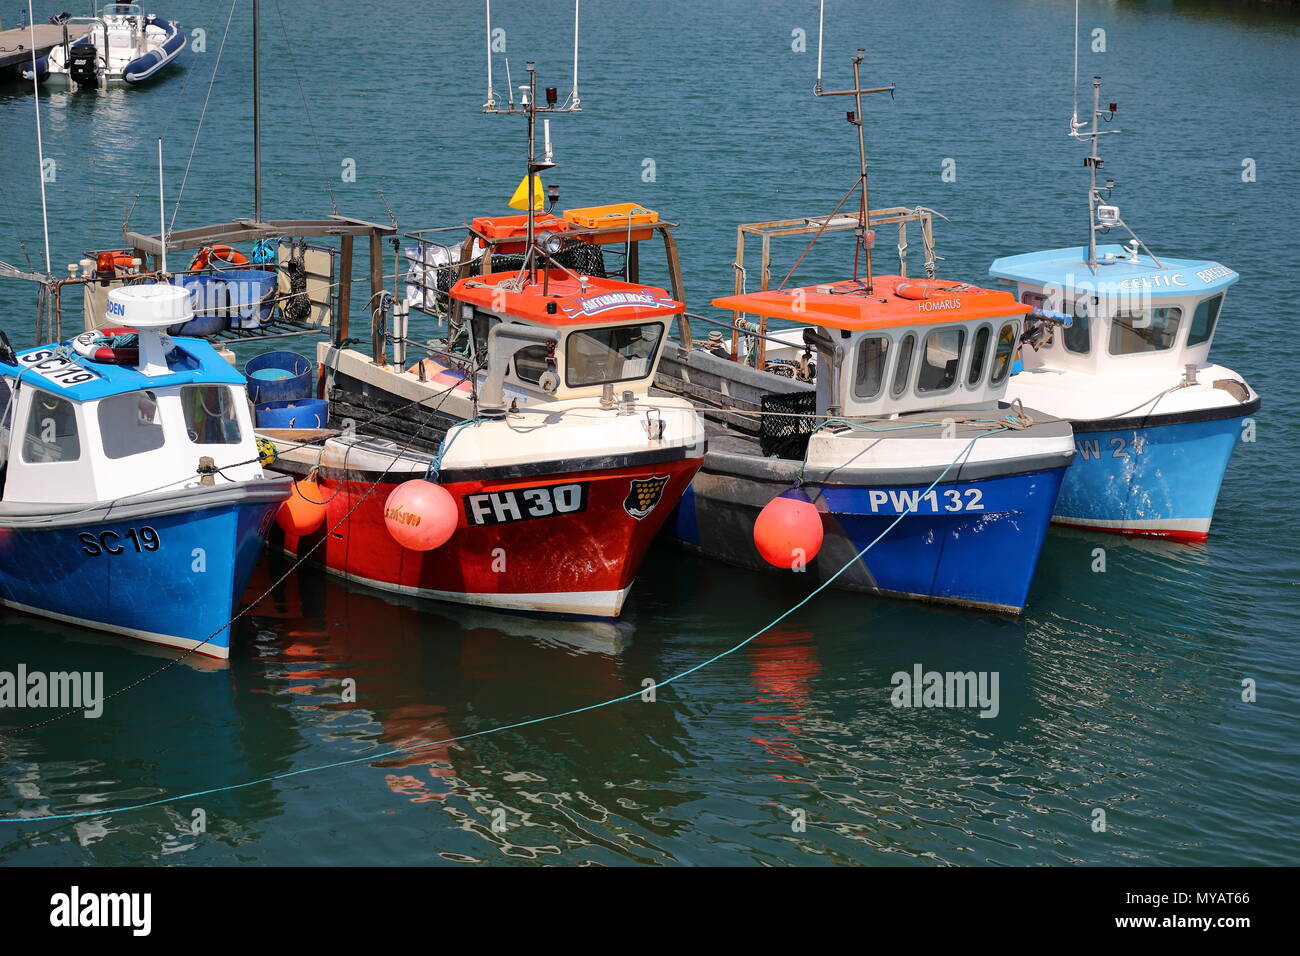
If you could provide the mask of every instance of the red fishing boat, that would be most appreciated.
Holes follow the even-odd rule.
[[[291,553],[307,554],[341,576],[388,590],[497,608],[616,618],[648,546],[703,461],[705,443],[702,420],[684,400],[649,396],[671,319],[685,308],[663,289],[547,268],[523,277],[511,272],[462,279],[449,295],[469,335],[463,352],[431,350],[430,357],[405,369],[353,349],[321,345],[320,357],[335,435],[319,446],[292,448],[290,436],[272,432],[282,445],[276,467],[314,482],[325,511],[322,524],[304,535],[288,530],[285,545]],[[454,503],[454,529],[446,543],[425,552],[399,544],[390,527],[429,522],[431,517],[389,499],[394,491],[414,479],[437,482]]]

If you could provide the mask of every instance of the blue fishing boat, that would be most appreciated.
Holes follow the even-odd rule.
[[[817,94],[855,97],[857,109],[847,115],[858,130],[860,172],[854,190],[860,199],[854,213],[745,224],[738,228],[735,294],[713,300],[714,307],[732,312],[730,349],[719,332],[696,348],[687,329],[682,348],[665,351],[657,384],[663,391],[690,396],[707,420],[708,449],[701,469],[665,528],[666,535],[709,557],[752,569],[789,568],[844,589],[1010,613],[1023,611],[1061,483],[1075,451],[1070,426],[1003,400],[1028,307],[1006,292],[933,277],[932,218],[927,208],[869,210],[861,96],[894,88],[862,89],[859,78],[860,50],[853,61],[854,89]],[[808,248],[826,233],[848,231],[856,236],[853,278],[802,286],[769,288],[772,239],[811,235]],[[899,227],[899,275],[873,274],[874,229],[889,225]],[[907,224],[920,225],[929,278],[906,278]],[[759,291],[745,292],[745,239],[762,239]],[[769,336],[769,321],[788,323]]]
[[[168,337],[162,330],[192,319],[189,290],[163,283],[123,287],[109,292],[106,328],[87,332],[67,343],[14,351],[5,338],[0,343],[0,603],[17,610],[219,658],[230,654],[229,626],[279,506],[291,491],[288,479],[270,479],[262,472],[243,377],[204,340]]]
[[[1210,362],[1209,355],[1227,291],[1239,275],[1223,264],[1207,259],[1157,257],[1127,226],[1110,198],[1113,182],[1097,186],[1099,121],[1114,118],[1114,103],[1105,111],[1100,107],[1100,78],[1093,78],[1093,120],[1086,128],[1075,120],[1074,134],[1090,140],[1089,245],[1004,257],[992,263],[991,275],[1015,286],[1017,299],[1035,310],[1026,324],[1021,370],[1013,375],[1006,394],[1050,415],[1071,421],[1078,452],[1062,488],[1054,520],[1058,523],[1111,532],[1202,541],[1208,536],[1221,483],[1246,421],[1260,408],[1260,397],[1236,372]],[[1098,245],[1097,233],[1114,228],[1127,230],[1128,243]]]

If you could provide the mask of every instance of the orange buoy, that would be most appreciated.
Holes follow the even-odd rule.
[[[302,537],[316,531],[324,522],[326,515],[325,501],[329,497],[314,480],[299,480],[294,482],[292,493],[281,505],[277,517],[277,522],[286,533]]]
[[[815,558],[821,547],[824,533],[820,513],[805,493],[796,485],[768,503],[762,510],[755,522],[753,532],[755,546],[764,560],[776,567],[787,569],[805,566]]]
[[[459,518],[459,512],[455,498],[441,485],[420,478],[401,483],[389,495],[385,503],[384,518],[389,533],[402,547],[417,551],[433,550],[445,543],[455,531]]]

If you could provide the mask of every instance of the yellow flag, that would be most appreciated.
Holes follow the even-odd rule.
[[[517,187],[508,204],[510,208],[522,210],[526,210],[528,206],[528,177],[525,176]],[[534,175],[534,200],[533,207],[535,211],[543,210],[544,192],[542,182],[539,176]]]

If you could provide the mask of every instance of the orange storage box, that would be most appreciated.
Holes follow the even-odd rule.
[[[652,238],[652,229],[632,229],[628,231],[629,227],[657,222],[660,218],[658,213],[633,203],[622,203],[601,206],[566,210],[563,214],[565,219],[580,227],[602,229],[620,226],[625,232],[594,236],[581,236],[582,241],[594,244],[610,244],[627,240],[640,241]]]
[[[527,239],[527,214],[513,216],[475,218],[471,224],[474,231],[491,240],[514,239]],[[534,225],[536,234],[567,232],[571,227],[569,222],[546,213],[536,213]],[[517,254],[525,251],[526,241],[497,244],[494,250],[498,254]]]

